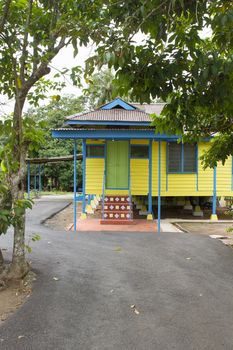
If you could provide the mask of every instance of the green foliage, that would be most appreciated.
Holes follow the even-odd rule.
[[[94,109],[110,101],[116,97],[119,92],[118,87],[115,83],[115,75],[111,69],[103,69],[94,74],[90,78],[88,77],[85,79],[88,84],[87,88],[83,90],[85,96],[86,108],[90,110],[90,109]],[[122,98],[127,101],[132,102],[132,100],[127,92],[127,94],[121,94]]]
[[[61,140],[52,138],[51,133],[51,129],[55,129],[64,126],[65,117],[83,111],[84,107],[84,101],[83,97],[66,96],[68,97],[63,97],[58,101],[52,100],[48,105],[35,109],[31,110],[27,113],[34,121],[36,120],[44,124],[44,141],[36,151],[30,152],[30,157],[46,158],[51,157],[73,155],[74,145],[72,140]],[[54,188],[64,191],[72,190],[73,186],[73,162],[61,162],[59,163],[53,163],[46,165],[42,165],[42,176],[43,188],[47,188],[50,190]],[[78,160],[77,165],[77,182],[79,187],[81,185],[82,177],[82,171],[81,164]],[[81,142],[77,142],[77,153],[82,153],[81,148]],[[31,166],[32,172],[33,175],[33,166]]]
[[[154,1],[132,0],[121,6],[113,4],[109,9],[110,16],[115,20],[115,26],[111,26],[108,31],[108,39],[101,42],[97,49],[98,54],[87,61],[87,69],[91,75],[95,66],[99,68],[105,65],[112,67],[116,70],[119,94],[131,92],[132,98],[142,102],[148,102],[152,99],[158,97],[167,102],[161,116],[154,116],[154,124],[158,132],[174,133],[183,135],[183,141],[195,141],[207,136],[218,134],[218,139],[211,144],[211,149],[202,160],[208,165],[212,166],[219,160],[225,161],[226,157],[233,153],[232,142],[233,88],[233,4],[232,0],[194,1],[171,0],[162,2],[158,0]],[[145,36],[141,44],[135,43],[135,35],[140,31]]]
[[[87,84],[88,82],[88,87],[84,90],[87,100],[87,108],[90,109],[94,109],[108,102],[113,99],[116,95],[115,89],[114,86],[114,81],[113,83],[114,77],[113,72],[109,69],[105,70],[103,70],[97,73],[93,74],[91,78],[86,79]]]
[[[28,253],[32,253],[32,248],[30,244],[32,243],[30,242],[36,242],[40,240],[41,240],[41,236],[39,234],[35,234],[30,236],[27,244],[25,244],[25,247]]]

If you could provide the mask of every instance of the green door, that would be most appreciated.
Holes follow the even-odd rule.
[[[129,160],[129,145],[128,141],[107,141],[106,160],[106,188],[113,189],[128,189],[128,174],[129,168],[128,170]]]

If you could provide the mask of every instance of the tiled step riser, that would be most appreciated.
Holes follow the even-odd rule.
[[[132,219],[132,214],[130,213],[108,213],[104,212],[103,219],[107,219],[122,220],[128,220]]]
[[[110,210],[111,211],[117,211],[115,210],[119,211],[132,210],[132,205],[128,204],[105,204],[104,206],[104,210],[106,211]]]
[[[126,196],[105,196],[104,200],[105,204],[114,203],[121,204],[125,203],[124,204],[130,203],[130,197]]]
[[[133,208],[130,197],[128,196],[105,196],[104,201],[102,217],[101,224],[129,224],[132,222],[133,214]]]

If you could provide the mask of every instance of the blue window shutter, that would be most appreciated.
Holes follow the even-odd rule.
[[[182,162],[181,158],[182,154],[182,145],[180,144],[174,143],[173,142],[168,144],[168,172],[171,173],[179,173],[182,171],[181,166]]]
[[[184,144],[184,167],[183,171],[186,173],[189,173],[196,172],[196,145],[194,144]]]

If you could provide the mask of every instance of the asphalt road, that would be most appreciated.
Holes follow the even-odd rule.
[[[39,201],[35,206],[28,219],[27,233],[40,233],[42,240],[33,244],[33,252],[30,257],[37,276],[32,295],[23,306],[0,327],[0,349],[7,350],[116,350],[212,350],[233,350],[233,250],[218,241],[204,236],[181,233],[163,233],[159,235],[152,233],[78,233],[54,231],[41,225],[40,221],[67,204],[56,201]],[[0,240],[1,247],[9,247],[9,235]],[[138,316],[130,306],[134,304],[139,312]],[[57,276],[58,282],[52,279]]]

